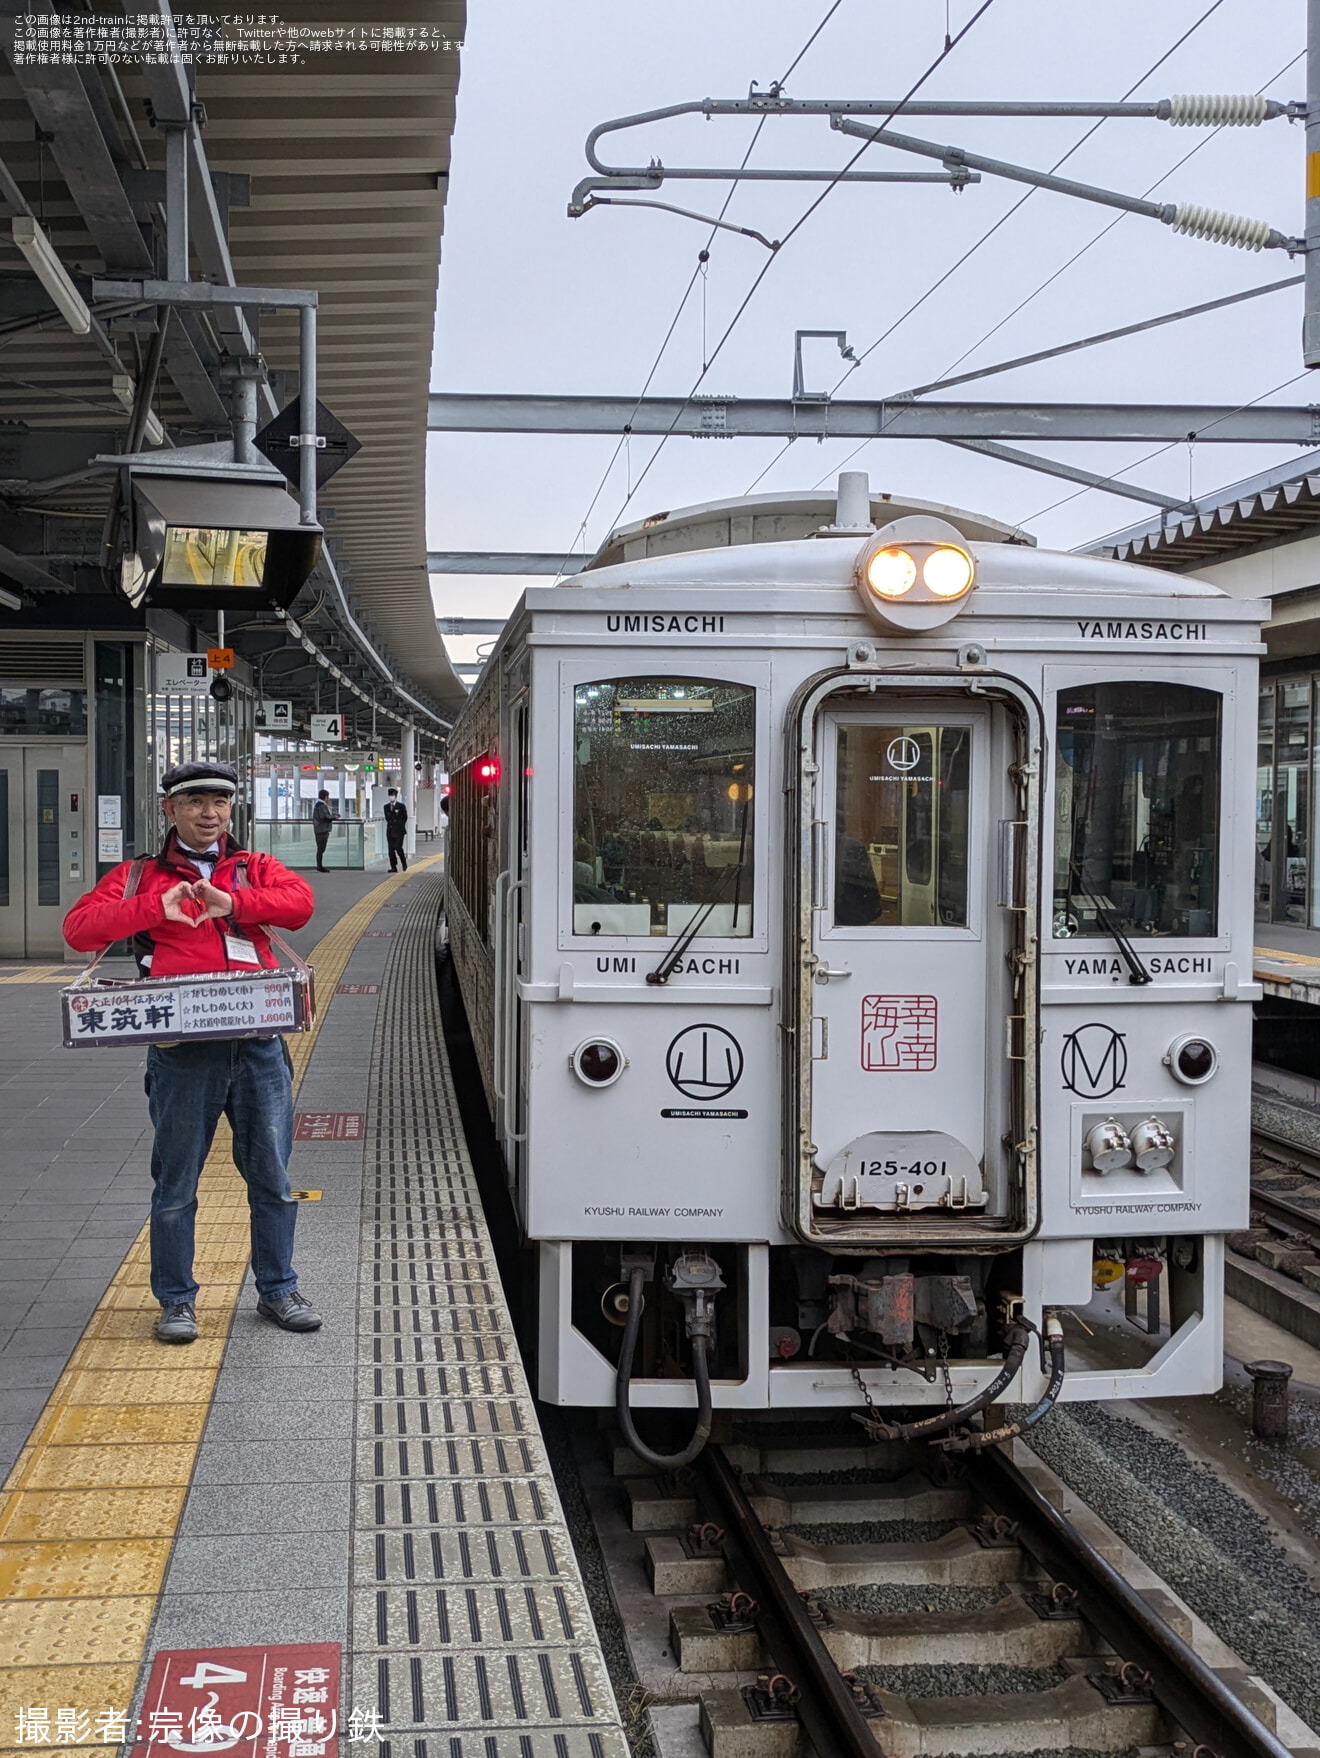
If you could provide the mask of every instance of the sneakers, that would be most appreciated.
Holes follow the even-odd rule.
[[[296,1332],[309,1332],[321,1328],[322,1320],[306,1298],[296,1289],[287,1295],[275,1298],[259,1297],[257,1305],[257,1312],[286,1330]]]
[[[156,1339],[167,1344],[189,1344],[197,1339],[198,1332],[194,1307],[189,1303],[184,1302],[163,1308],[154,1328]]]

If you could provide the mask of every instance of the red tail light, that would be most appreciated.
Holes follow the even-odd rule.
[[[498,757],[490,756],[478,760],[476,767],[476,777],[479,782],[487,786],[496,786],[500,780],[501,768]]]

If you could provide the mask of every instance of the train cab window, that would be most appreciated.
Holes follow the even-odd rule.
[[[837,741],[833,919],[835,927],[966,927],[968,923],[968,854],[972,726],[859,722],[839,725]]]
[[[1115,925],[1132,936],[1207,937],[1217,932],[1221,698],[1216,692],[1174,683],[1125,681],[1076,687],[1059,693],[1057,711],[1056,825],[1054,863],[1054,937],[1107,937]]]
[[[696,925],[697,937],[746,937],[752,933],[755,753],[755,689],[741,685],[689,679],[633,677],[577,685],[574,712],[573,930],[575,934],[676,936]]]

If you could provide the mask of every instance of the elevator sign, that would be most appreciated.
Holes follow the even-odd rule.
[[[338,1758],[341,1651],[340,1643],[157,1652],[134,1738],[134,1758],[161,1758],[161,1754],[234,1754],[234,1758]]]

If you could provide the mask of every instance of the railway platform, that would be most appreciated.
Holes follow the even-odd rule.
[[[1312,1005],[1320,1005],[1320,933],[1309,929],[1282,924],[1258,924],[1255,936],[1253,974],[1267,996]]]
[[[135,1052],[75,1058],[58,1047],[57,967],[1,967],[0,1093],[10,1154],[0,1177],[5,1253],[0,1389],[8,1476],[0,1502],[0,1754],[32,1751],[32,1711],[44,1711],[49,1743],[88,1751],[148,1730],[143,1703],[153,1658],[162,1651],[337,1643],[342,1652],[338,1745],[389,1758],[624,1758],[623,1730],[504,1299],[462,1132],[440,1026],[433,960],[440,890],[435,861],[424,856],[403,876],[329,875],[301,948],[316,966],[320,1013],[314,1035],[292,1039],[298,1136],[289,1172],[300,1199],[297,1270],[325,1322],[315,1335],[287,1335],[258,1318],[247,1260],[246,1202],[222,1126],[202,1179],[198,1219],[199,1341],[184,1350],[155,1344],[146,1265],[150,1138]],[[299,1752],[334,1752],[311,1724]]]

